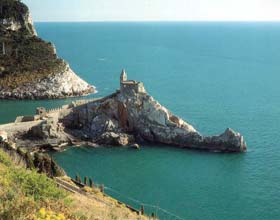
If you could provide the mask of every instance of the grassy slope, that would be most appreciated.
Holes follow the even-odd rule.
[[[97,197],[106,203],[99,202],[79,194],[71,194],[57,187],[54,182],[43,174],[39,174],[35,171],[28,170],[14,166],[9,156],[0,149],[0,220],[39,220],[46,219],[55,220],[64,219],[95,220],[100,219],[101,220],[118,219],[122,220],[129,219],[146,219],[146,217],[139,216],[122,205],[118,204],[117,201],[109,197],[105,196],[96,189],[91,192]],[[47,215],[52,217],[47,218]]]

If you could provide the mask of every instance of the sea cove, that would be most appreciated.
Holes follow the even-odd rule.
[[[280,108],[279,104],[280,92],[279,84],[280,58],[278,41],[280,36],[280,24],[275,23],[126,23],[37,23],[36,27],[40,36],[55,43],[59,55],[67,60],[78,74],[88,82],[95,85],[99,93],[89,97],[98,97],[108,95],[118,87],[119,70],[124,67],[128,70],[130,78],[144,81],[146,90],[170,110],[188,121],[201,132],[211,135],[223,132],[226,126],[239,130],[247,139],[248,153],[234,155],[203,153],[165,147],[144,147],[139,151],[110,148],[90,149],[76,148],[54,155],[58,163],[71,175],[78,173],[92,177],[96,181],[141,201],[158,205],[187,219],[273,219],[279,219],[279,191],[280,169],[279,152]],[[34,113],[34,109],[38,106],[53,108],[70,102],[70,99],[54,101],[0,101],[1,123],[12,121],[17,115]]]

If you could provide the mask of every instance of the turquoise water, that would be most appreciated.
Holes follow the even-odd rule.
[[[99,93],[92,96],[102,96],[114,91],[118,84],[119,74],[122,68],[126,68],[129,78],[143,81],[147,90],[159,101],[173,112],[185,119],[204,134],[214,134],[223,132],[226,127],[231,127],[244,135],[248,145],[248,152],[244,154],[217,154],[154,146],[144,147],[139,151],[111,148],[90,149],[84,148],[74,148],[62,153],[58,153],[53,156],[70,175],[74,176],[77,172],[81,175],[92,176],[95,181],[140,201],[157,205],[186,219],[237,220],[278,220],[280,216],[279,204],[280,200],[280,161],[279,157],[280,149],[280,86],[280,23],[37,23],[36,27],[41,37],[55,43],[59,55],[67,60],[78,74],[97,87]],[[35,106],[56,106],[69,102],[69,99],[54,101],[0,101],[0,123],[11,121],[18,114],[31,114]],[[133,201],[108,191],[120,199],[135,205]],[[162,214],[163,218],[169,219]]]

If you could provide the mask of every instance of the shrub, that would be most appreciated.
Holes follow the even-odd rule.
[[[0,220],[32,220],[36,219],[39,208],[45,207],[49,210],[54,210],[56,214],[53,216],[57,217],[49,219],[64,219],[59,213],[64,213],[67,219],[76,219],[71,217],[72,215],[68,207],[71,205],[72,200],[68,198],[68,193],[57,187],[54,181],[43,174],[39,174],[34,170],[27,170],[13,166],[10,158],[4,151],[0,149]]]
[[[86,175],[84,178],[84,185],[88,185],[88,177]]]
[[[7,166],[11,166],[12,164],[10,157],[1,149],[0,150],[0,163],[1,163]]]
[[[26,170],[22,169],[18,169],[13,172],[13,176],[12,177],[14,182],[16,182],[20,183],[22,190],[22,191],[26,196],[30,196],[34,197],[35,201],[38,200],[57,199],[61,199],[65,198],[67,194],[63,191],[62,191],[56,186],[55,182],[43,174],[39,174],[34,171],[26,172]]]
[[[63,213],[56,213],[53,211],[49,210],[45,211],[47,210],[45,208],[41,208],[38,213],[36,217],[36,220],[65,220],[65,217]]]
[[[89,186],[92,187],[94,186],[93,180],[90,178],[89,179]]]

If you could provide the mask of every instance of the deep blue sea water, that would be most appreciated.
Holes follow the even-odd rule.
[[[142,202],[157,205],[176,214],[184,219],[207,220],[274,220],[280,219],[280,100],[280,23],[37,23],[36,27],[41,37],[54,43],[60,56],[67,60],[79,75],[97,87],[99,93],[93,96],[102,96],[112,93],[118,86],[119,75],[122,68],[126,69],[130,79],[143,81],[147,91],[166,107],[189,122],[202,133],[207,135],[220,133],[230,126],[244,135],[248,145],[248,152],[244,154],[217,154],[178,149],[169,147],[145,146],[139,151],[115,148],[99,149],[75,148],[53,155],[58,162],[72,177],[77,173],[93,177],[94,181],[116,190],[126,197],[107,191],[127,203],[137,205],[127,197],[134,198]],[[0,123],[12,121],[16,115],[33,113],[34,108],[41,105],[49,107],[59,106],[71,100],[53,101],[0,101]],[[160,213],[162,219],[172,219]]]

